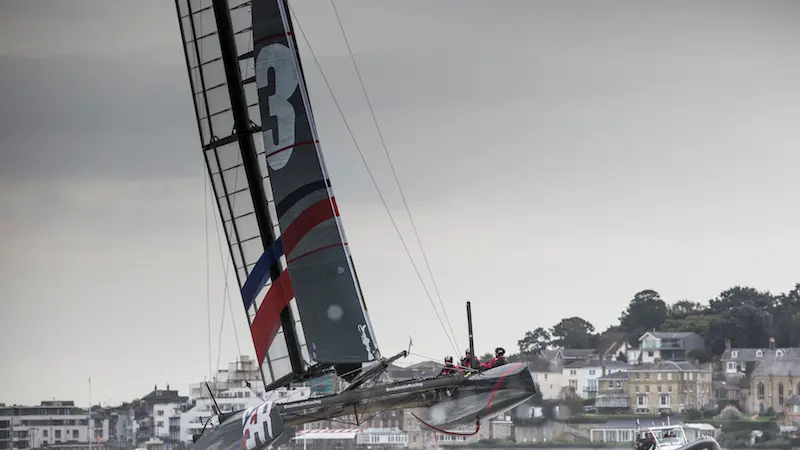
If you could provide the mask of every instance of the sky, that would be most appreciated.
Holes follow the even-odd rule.
[[[464,303],[472,301],[477,349],[482,353],[500,345],[511,350],[526,331],[578,314],[601,330],[614,323],[636,291],[655,288],[668,303],[683,299],[705,301],[737,283],[781,293],[800,281],[799,256],[800,118],[800,4],[792,1],[608,2],[603,3],[457,0],[409,1],[335,0],[458,341],[454,351],[442,329],[302,38],[300,47],[319,132],[349,242],[381,350],[390,355],[413,343],[411,362],[461,352],[467,344]],[[26,404],[51,399],[116,403],[145,395],[155,384],[183,391],[238,356],[254,354],[237,290],[225,297],[227,254],[220,250],[193,111],[173,2],[157,0],[8,0],[0,6],[0,359],[0,402]],[[329,1],[292,0],[292,7],[420,268],[423,263]]]

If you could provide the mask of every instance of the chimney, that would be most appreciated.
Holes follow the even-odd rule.
[[[731,340],[726,338],[725,343],[725,349],[729,351],[730,349],[731,351]]]
[[[769,349],[772,351],[776,350],[775,349],[775,341],[774,337],[770,337],[769,342]]]

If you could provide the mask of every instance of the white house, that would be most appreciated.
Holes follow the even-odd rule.
[[[543,399],[548,400],[553,400],[558,398],[562,388],[566,385],[566,378],[562,370],[557,371],[538,371],[532,373],[533,378],[542,393]]]
[[[562,371],[566,386],[572,388],[575,393],[585,398],[595,398],[598,388],[598,378],[611,373],[627,371],[630,365],[626,363],[615,361],[594,360],[576,361],[565,366]]]

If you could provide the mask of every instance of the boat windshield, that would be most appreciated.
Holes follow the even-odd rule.
[[[670,429],[665,429],[654,431],[655,436],[658,441],[660,445],[681,445],[685,443],[685,437],[682,428],[677,427]]]

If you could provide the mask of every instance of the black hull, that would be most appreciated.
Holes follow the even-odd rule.
[[[476,419],[487,419],[525,402],[537,392],[530,372],[524,364],[509,364],[480,373],[456,375],[366,386],[332,395],[278,405],[268,400],[259,406],[220,417],[221,424],[205,433],[195,442],[194,450],[259,450],[288,438],[283,428],[320,420],[331,419],[346,415],[355,415],[359,423],[378,413],[395,409],[420,408],[416,413],[421,420],[430,425],[445,428],[474,423]]]
[[[375,385],[328,396],[282,404],[280,410],[285,424],[291,426],[348,415],[356,415],[359,422],[384,411],[398,409],[421,408],[416,414],[428,424],[439,427],[449,427],[474,423],[476,417],[485,418],[491,417],[519,405],[535,395],[536,389],[530,372],[524,364],[512,363],[479,373],[455,375]]]

